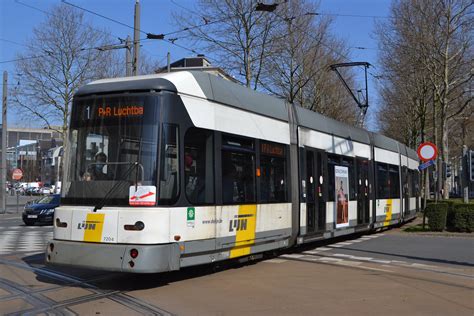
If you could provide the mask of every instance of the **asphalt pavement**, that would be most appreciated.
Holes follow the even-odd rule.
[[[44,265],[44,249],[46,242],[52,235],[52,226],[24,226],[18,214],[0,214],[0,314],[13,315],[59,314],[104,315],[285,315],[373,315],[382,313],[386,315],[474,315],[474,239],[472,234],[461,234],[455,237],[418,235],[393,229],[372,234],[365,234],[302,246],[269,258],[247,263],[227,262],[222,264],[188,268],[176,272],[146,275],[126,274],[48,266]]]

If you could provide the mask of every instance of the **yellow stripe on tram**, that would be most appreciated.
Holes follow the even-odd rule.
[[[388,199],[387,202],[386,207],[385,205],[386,210],[386,214],[384,224],[384,226],[389,226],[392,218],[392,199]]]
[[[256,231],[256,221],[257,205],[240,205],[239,208],[238,214],[231,224],[236,230],[236,237],[235,246],[230,252],[230,258],[234,258],[242,256],[249,255],[251,251],[251,246],[255,243]]]
[[[105,214],[97,213],[89,213],[88,215],[87,213],[86,224],[84,234],[84,241],[89,242],[101,242],[102,238],[102,234]]]

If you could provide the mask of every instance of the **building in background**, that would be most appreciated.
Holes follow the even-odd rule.
[[[44,183],[53,184],[58,180],[58,167],[57,162],[62,154],[62,141],[61,134],[54,130],[49,129],[21,128],[13,127],[8,129],[7,140],[8,144],[7,151],[7,180],[11,182],[11,173],[14,168],[18,168],[22,169],[24,175],[22,181],[29,182],[40,181]],[[0,136],[3,131],[0,124]]]

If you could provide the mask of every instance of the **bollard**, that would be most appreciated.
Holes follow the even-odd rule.
[[[17,202],[16,205],[17,213],[18,215],[19,211],[19,191],[17,191],[17,200],[16,198]]]

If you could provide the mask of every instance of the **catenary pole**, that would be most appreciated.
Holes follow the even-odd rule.
[[[132,47],[131,40],[130,36],[128,35],[126,39],[126,45],[125,43],[126,49],[126,75],[127,77],[132,75],[132,66],[131,55],[131,51]]]
[[[7,93],[8,75],[7,71],[3,71],[3,86],[2,109],[2,133],[1,142],[2,146],[1,157],[1,171],[0,178],[1,201],[2,199],[1,209],[2,213],[6,213],[6,200],[7,196],[6,191],[6,185],[7,165],[6,161],[7,139]]]
[[[171,62],[170,52],[168,52],[167,55],[167,71],[169,74],[170,70],[170,60]]]
[[[140,20],[140,5],[139,0],[136,0],[135,5],[134,26],[134,46],[133,67],[133,76],[137,76],[138,75],[139,63],[139,48],[140,44],[139,42]]]

